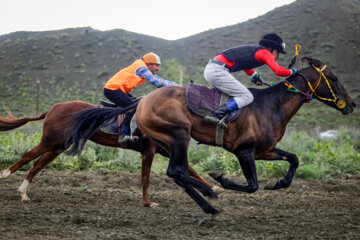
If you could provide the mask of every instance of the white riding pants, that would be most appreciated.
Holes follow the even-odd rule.
[[[252,93],[232,75],[230,73],[228,69],[224,67],[214,63],[209,62],[205,67],[204,76],[206,81],[210,83],[214,87],[234,98],[234,99],[237,104],[238,108],[241,108],[251,103],[254,99]]]

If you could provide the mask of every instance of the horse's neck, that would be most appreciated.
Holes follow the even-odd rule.
[[[273,102],[278,106],[274,106],[275,110],[276,108],[282,117],[282,122],[283,124],[287,124],[297,112],[301,107],[304,103],[306,98],[303,94],[290,92],[291,91],[287,91],[285,85],[284,86],[281,91],[283,91],[282,92],[276,95],[277,100]],[[297,89],[303,92],[307,92],[308,90],[308,86],[306,80],[301,77],[302,76],[297,76],[291,81],[291,85]]]

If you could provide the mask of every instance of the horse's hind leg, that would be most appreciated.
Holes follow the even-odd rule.
[[[19,188],[18,191],[21,195],[22,201],[28,201],[30,200],[28,196],[27,195],[27,189],[29,185],[37,173],[64,151],[65,150],[61,150],[55,151],[54,150],[44,153],[33,165],[33,166],[30,170],[26,178],[22,183]]]
[[[175,179],[175,183],[184,188],[186,193],[202,208],[205,213],[217,214],[220,212],[212,206],[203,198],[199,194],[194,188],[195,188],[205,195],[211,198],[217,198],[216,194],[212,191],[210,187],[188,176],[187,148],[186,140],[188,143],[188,139],[181,139],[181,135],[177,133],[177,139],[172,141],[170,159],[169,165],[167,171],[168,176]]]
[[[49,150],[42,146],[41,142],[40,144],[31,150],[27,152],[14,164],[8,169],[3,171],[0,176],[0,179],[3,179],[8,177],[19,169],[19,168],[28,163],[34,159],[38,157]]]

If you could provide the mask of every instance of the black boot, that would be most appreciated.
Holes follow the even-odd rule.
[[[205,122],[210,123],[208,124],[218,125],[223,118],[229,113],[231,112],[226,105],[227,104],[223,104],[223,105],[219,107],[219,108],[212,112],[204,118]],[[227,128],[227,126],[223,120],[221,123],[221,127],[223,128]]]

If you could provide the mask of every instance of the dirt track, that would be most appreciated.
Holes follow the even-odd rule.
[[[267,180],[260,180],[261,189],[257,192],[250,194],[227,191],[219,196],[223,214],[220,220],[212,221],[210,215],[205,215],[195,203],[176,185],[167,176],[160,174],[152,174],[150,190],[151,200],[160,204],[154,209],[141,207],[140,175],[110,171],[103,171],[74,173],[67,171],[56,171],[46,170],[41,172],[30,186],[28,193],[31,202],[21,202],[17,190],[25,176],[26,172],[19,172],[5,180],[0,180],[0,239],[360,239],[360,176],[344,176],[334,180],[306,180],[296,179],[290,189],[277,191],[262,190]],[[244,182],[243,178],[235,177],[235,181]]]

